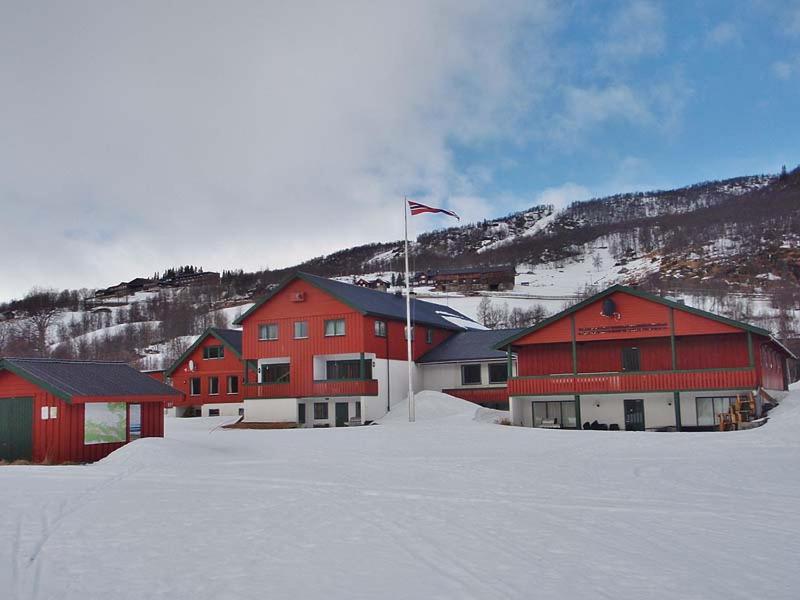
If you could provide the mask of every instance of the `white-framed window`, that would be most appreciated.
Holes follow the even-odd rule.
[[[491,384],[506,383],[508,379],[508,367],[507,363],[491,363],[488,365],[489,377],[489,383]]]
[[[314,402],[314,420],[324,420],[329,418],[328,402]]]
[[[238,394],[239,390],[239,377],[235,375],[229,375],[227,378],[227,394]]]
[[[466,364],[468,365],[461,365],[462,385],[479,385],[482,383],[481,370],[481,364]]]
[[[332,320],[326,320],[324,324],[325,337],[338,336],[342,336],[346,335],[345,319],[334,319]]]
[[[219,395],[219,378],[216,376],[211,376],[208,378],[209,390],[209,395]]]
[[[201,394],[201,378],[190,378],[190,396],[197,396]]]
[[[294,324],[294,339],[303,339],[308,338],[308,325],[307,321],[295,321]]]
[[[719,424],[719,414],[729,412],[730,406],[735,404],[737,398],[728,396],[722,397],[696,397],[697,426],[715,426]]]
[[[268,340],[278,340],[278,323],[270,323],[268,324],[259,324],[259,340],[263,341]]]
[[[387,325],[385,321],[377,320],[374,323],[374,328],[375,336],[380,337],[387,337]]]

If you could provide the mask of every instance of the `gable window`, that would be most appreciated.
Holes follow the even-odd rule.
[[[461,369],[462,381],[462,385],[479,385],[482,383],[481,372],[481,364],[469,364],[467,365],[462,365]]]
[[[239,380],[238,376],[234,375],[229,375],[227,378],[227,394],[238,394],[239,390]]]
[[[622,365],[623,371],[640,371],[640,352],[638,347],[628,347],[622,349]]]
[[[361,378],[361,359],[355,359],[353,360],[341,360],[327,361],[326,366],[326,376],[327,380],[352,380]],[[364,379],[372,379],[372,360],[364,360]]]
[[[305,321],[296,321],[294,324],[294,339],[303,339],[308,338],[308,323]]]
[[[220,345],[218,346],[211,346],[203,348],[203,359],[207,360],[210,359],[220,359],[224,358],[224,346]]]
[[[325,336],[329,337],[334,336],[343,336],[346,334],[345,319],[335,319],[333,320],[326,320],[324,323],[324,331]]]
[[[209,395],[219,395],[219,380],[217,376],[212,376],[208,378],[209,386]]]
[[[260,383],[286,383],[290,382],[290,363],[276,363],[274,364],[263,364],[260,368]]]
[[[426,330],[426,343],[428,344],[432,344],[433,342],[434,335],[433,334],[433,329],[429,328],[427,329]]]
[[[259,340],[278,340],[278,323],[272,323],[270,324],[263,324],[259,325]]]
[[[374,328],[375,336],[380,337],[387,337],[387,326],[385,321],[376,320],[374,323]]]
[[[190,378],[190,395],[197,396],[201,394],[201,378]]]
[[[488,365],[489,377],[489,383],[492,384],[505,383],[508,379],[508,365],[505,363],[492,363]]]

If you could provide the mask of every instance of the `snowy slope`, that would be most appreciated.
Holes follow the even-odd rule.
[[[481,423],[453,404],[427,409],[421,400],[416,425],[401,425],[402,417],[383,425],[350,429],[259,431],[219,429],[225,419],[168,420],[167,438],[136,441],[96,465],[67,467],[0,467],[0,588],[5,598],[114,599],[354,598],[413,598],[704,599],[797,599],[800,582],[796,556],[800,550],[800,514],[795,507],[800,493],[800,395],[795,391],[764,428],[738,433],[646,433],[533,430]]]

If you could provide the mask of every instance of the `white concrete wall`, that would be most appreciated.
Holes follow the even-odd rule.
[[[271,399],[245,399],[243,404],[245,409],[244,422],[297,422],[298,415],[296,398],[273,398]]]
[[[207,417],[209,414],[210,409],[219,409],[219,416],[239,416],[239,411],[244,408],[244,402],[239,403],[227,403],[205,404],[201,406],[202,416]]]
[[[386,414],[387,402],[393,407],[408,397],[408,385],[407,362],[403,360],[374,359],[373,378],[378,381],[379,396],[369,397],[367,404],[366,420],[377,420]],[[426,389],[423,385],[421,369],[418,365],[412,364],[412,382],[416,392]]]
[[[334,428],[336,424],[336,416],[335,409],[337,403],[348,403],[348,420],[357,418],[357,406],[365,398],[353,396],[350,397],[312,398],[304,398],[298,400],[298,404],[305,404],[306,408],[306,424],[299,424],[300,427],[312,428],[315,425],[327,425]],[[328,404],[328,419],[314,419],[314,404],[324,402]],[[363,423],[364,406],[362,403],[362,421]]]
[[[461,366],[465,364],[475,364],[475,362],[430,364],[421,364],[419,367],[422,377],[422,385],[424,390],[439,391],[446,389],[461,388],[466,389],[484,387],[497,387],[502,388],[506,386],[506,383],[494,384],[489,384],[489,364],[505,364],[505,361],[492,361],[480,362],[481,368],[481,383],[474,385],[462,385]]]

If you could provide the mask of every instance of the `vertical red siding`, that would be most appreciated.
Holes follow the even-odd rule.
[[[694,335],[676,338],[677,360],[677,369],[700,369],[745,367],[749,366],[749,357],[746,333],[741,331],[731,334]]]
[[[640,369],[646,371],[667,370],[672,368],[670,339],[661,337],[656,339],[605,340],[593,342],[578,343],[577,347],[578,365],[578,373],[594,373],[622,371],[622,358],[623,348],[638,347],[640,355]]]
[[[564,373],[573,373],[571,344],[555,343],[553,344],[543,344],[527,346],[521,349],[518,355],[518,374],[531,376]]]

